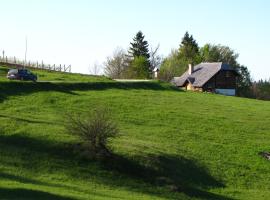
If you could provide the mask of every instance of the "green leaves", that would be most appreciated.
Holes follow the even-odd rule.
[[[222,62],[228,64],[232,67],[234,67],[236,68],[238,64],[237,61],[239,54],[237,53],[229,47],[227,46],[220,45],[206,44],[200,50],[200,55],[202,59],[203,62]]]
[[[132,78],[141,79],[145,79],[150,78],[149,75],[148,69],[149,63],[147,59],[143,56],[138,56],[140,57],[135,57],[133,61],[131,63],[129,68],[127,72],[127,77]]]

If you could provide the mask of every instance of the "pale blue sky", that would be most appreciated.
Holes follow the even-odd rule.
[[[107,56],[110,56],[117,45],[127,49],[130,42],[138,30],[142,30],[150,44],[154,46],[160,43],[160,52],[163,56],[167,56],[173,48],[178,48],[185,31],[189,31],[201,46],[208,43],[228,45],[240,54],[239,62],[249,68],[254,79],[270,78],[270,62],[267,62],[270,56],[270,1],[266,0],[203,0],[191,0],[187,1],[173,0],[87,0],[0,0],[1,9],[0,16],[0,51],[5,50],[7,55],[24,58],[25,36],[28,36],[28,59],[43,61],[47,63],[71,64],[74,72],[90,73],[88,67],[96,62],[103,63]]]

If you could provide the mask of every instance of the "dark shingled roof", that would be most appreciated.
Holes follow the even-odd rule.
[[[171,82],[177,86],[182,88],[187,81],[193,85],[195,87],[203,87],[204,84],[208,81],[216,74],[221,70],[235,70],[228,65],[220,62],[217,63],[202,63],[198,65],[194,66],[194,69],[192,74],[190,76],[187,70],[182,76],[178,77],[174,77],[172,81]]]

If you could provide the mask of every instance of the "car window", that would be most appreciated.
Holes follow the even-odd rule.
[[[18,73],[18,70],[16,69],[11,69],[11,71],[10,69],[8,73]]]

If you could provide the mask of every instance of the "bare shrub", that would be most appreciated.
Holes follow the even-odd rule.
[[[106,109],[102,108],[97,108],[92,110],[84,117],[77,115],[69,115],[68,118],[69,118],[67,123],[66,128],[71,134],[79,136],[83,145],[91,157],[95,158],[98,156],[106,156],[110,155],[110,150],[108,145],[108,141],[112,138],[116,137],[119,131],[116,123],[112,119],[110,112]]]
[[[118,79],[125,78],[125,72],[128,67],[129,67],[129,63],[128,59],[126,55],[127,54],[126,51],[121,48],[117,48],[114,52],[112,56],[107,58],[106,62],[104,63],[105,69],[104,68],[105,75],[113,79]]]

